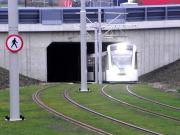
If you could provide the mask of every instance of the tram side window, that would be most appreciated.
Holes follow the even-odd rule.
[[[138,69],[138,64],[137,55],[137,51],[135,54],[135,69]]]
[[[102,71],[105,71],[106,69],[106,61],[105,56],[102,56]]]
[[[103,62],[103,71],[108,70],[109,70],[109,65],[108,56],[106,53],[105,57],[104,55],[102,60]]]
[[[88,58],[88,64],[87,62],[88,68],[88,72],[94,72],[94,68],[95,64],[94,66],[95,62],[94,64],[94,58]]]

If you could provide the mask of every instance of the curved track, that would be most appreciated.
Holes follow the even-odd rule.
[[[33,100],[42,108],[48,112],[56,116],[64,119],[73,123],[74,124],[82,127],[89,130],[102,135],[112,135],[112,134],[105,131],[101,129],[96,128],[92,126],[81,122],[65,115],[51,108],[44,103],[43,102],[40,97],[41,92],[48,89],[49,87],[45,88],[39,90],[32,95]]]
[[[101,89],[101,93],[105,96],[113,100],[126,105],[133,108],[137,109],[150,114],[153,115],[161,117],[166,118],[177,121],[180,121],[180,119],[170,116],[159,113],[145,109],[141,107],[133,105],[118,99],[113,97],[110,95],[108,95],[104,90],[106,86],[107,88],[107,85],[106,85]]]
[[[129,89],[129,85],[128,84],[126,88],[129,93],[134,96],[141,99],[154,103],[162,106],[176,110],[178,110],[179,112],[180,108],[169,105],[163,103],[153,100],[146,98],[142,96],[140,96],[135,93]]]
[[[154,131],[143,128],[140,127],[126,122],[116,119],[106,115],[100,113],[90,109],[76,102],[69,97],[68,92],[66,89],[64,92],[64,97],[70,102],[78,107],[83,109],[88,112],[90,112],[99,116],[107,119],[120,124],[126,126],[136,129],[140,131],[148,133],[154,135],[163,135],[160,133],[154,132]]]

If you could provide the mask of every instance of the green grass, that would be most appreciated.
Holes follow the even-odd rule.
[[[180,96],[178,96],[178,93],[174,94],[167,92],[160,91],[159,89],[153,88],[147,85],[136,85],[133,90],[136,93],[147,98],[161,102],[167,104],[178,107],[180,107]]]
[[[180,111],[175,111],[174,109],[166,108],[168,107],[163,107],[159,105],[143,100],[129,94],[126,89],[126,85],[114,85],[112,86],[112,85],[105,88],[105,92],[106,92],[110,95],[116,98],[129,103],[143,108],[149,110],[161,113],[161,114],[165,114],[170,116],[175,117],[180,119]],[[138,88],[137,87],[141,88],[141,85],[139,85],[134,87]],[[167,101],[170,99],[166,98]]]
[[[99,112],[124,121],[139,125],[139,126],[153,130],[162,133],[166,135],[178,135],[180,131],[180,122],[175,122],[173,121],[155,117],[125,106],[120,104],[116,102],[111,101],[104,97],[99,94],[99,89],[100,89],[98,85],[89,85],[91,92],[78,92],[79,84],[71,85],[65,84],[61,84],[55,87],[51,88],[43,92],[41,97],[43,101],[47,103],[51,107],[60,112],[64,114],[72,117],[83,122],[104,130],[114,134],[115,135],[141,135],[146,134],[131,128],[118,124],[84,111],[85,110],[80,109],[66,101],[62,95],[64,90],[64,89],[71,88],[70,95],[73,99],[82,104]],[[95,135],[95,133],[86,130],[78,126],[76,126],[60,118],[58,118],[48,113],[42,109],[32,101],[32,95],[36,90],[46,86],[33,86],[24,88],[20,89],[21,105],[21,110],[22,114],[26,117],[26,121],[13,122],[9,122],[4,120],[4,116],[9,114],[9,90],[0,90],[0,135],[49,135]],[[111,85],[112,91],[116,91],[114,89],[120,87],[117,85]]]
[[[86,99],[84,100],[91,101],[92,101],[92,104],[95,108],[95,106],[99,107],[99,106],[103,105],[101,101],[96,101],[100,96],[96,93],[98,93],[98,86],[95,86],[91,92],[79,92],[78,89],[78,84],[76,88],[74,85],[70,86],[61,84],[59,87],[48,89],[48,90],[43,92],[42,97],[43,101],[47,103],[50,106],[58,111],[63,113],[64,114],[74,118],[75,119],[79,120],[85,123],[87,123],[98,128],[100,128],[104,130],[114,134],[115,135],[142,135],[146,133],[143,133],[131,128],[117,124],[93,114],[83,111],[85,110],[80,109],[66,101],[62,95],[65,88],[69,87],[75,87],[71,94],[76,97],[80,99],[84,99],[84,96],[86,96]],[[95,92],[97,95],[97,97],[94,97]],[[110,109],[112,112],[114,111]]]
[[[89,88],[93,91],[92,92],[86,93],[82,93],[78,92],[75,88],[74,90],[70,92],[71,97],[78,102],[101,113],[108,115],[117,119],[132,123],[142,127],[158,132],[169,135],[179,135],[180,131],[180,122],[172,121],[173,120],[164,119],[154,116],[150,115],[140,111],[138,111],[135,109],[130,108],[115,102],[113,102],[104,97],[100,95],[98,89],[97,91],[97,86],[94,86],[94,85]]]
[[[25,116],[26,120],[22,121],[14,122],[5,121],[3,116],[9,115],[9,91],[7,90],[1,90],[0,93],[0,135],[92,135],[95,133],[92,133],[78,126],[76,126],[60,118],[58,118],[48,113],[42,109],[32,101],[32,93],[36,91],[39,87],[40,88],[44,86],[30,86],[32,87],[23,88],[20,90],[21,104],[21,113]]]

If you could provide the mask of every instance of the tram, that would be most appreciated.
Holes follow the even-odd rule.
[[[115,82],[137,82],[138,80],[137,58],[137,49],[135,45],[128,42],[121,42],[119,43],[111,44],[107,46],[107,51],[103,52],[102,55],[102,75],[103,81],[112,83]],[[88,81],[94,81],[95,77],[95,56],[96,55],[92,54],[88,56]]]

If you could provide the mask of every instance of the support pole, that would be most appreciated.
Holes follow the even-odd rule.
[[[95,30],[94,31],[95,35],[94,33],[95,38],[95,42],[94,46],[95,50],[95,83],[98,83],[98,29],[96,21],[95,24]]]
[[[53,0],[49,0],[49,6],[53,7]]]
[[[101,8],[99,8],[98,11],[98,20],[99,26],[98,35],[99,47],[98,51],[99,49],[99,84],[102,84],[102,39],[101,24]]]
[[[27,7],[27,0],[24,0],[24,6]]]
[[[85,0],[81,0],[81,4],[80,19],[80,27],[81,43],[81,87],[80,91],[88,91],[87,86],[87,43],[86,38],[87,34],[86,29],[86,15],[85,4]]]
[[[16,121],[21,120],[20,117],[19,99],[19,76],[18,59],[18,54],[16,53],[9,52],[10,62],[10,78],[9,76],[10,80],[10,121]],[[8,0],[8,11],[9,35],[12,34],[18,34],[18,1],[16,0]]]

